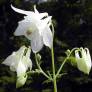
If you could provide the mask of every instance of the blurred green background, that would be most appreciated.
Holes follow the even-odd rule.
[[[26,83],[23,87],[16,89],[16,83],[15,85],[16,79],[16,73],[10,71],[9,67],[6,66],[1,64],[7,56],[11,54],[14,51],[18,50],[20,46],[29,44],[28,40],[23,36],[24,37],[15,37],[13,34],[15,30],[18,25],[18,21],[22,20],[23,19],[23,15],[17,13],[12,10],[10,6],[12,4],[18,8],[26,10],[33,10],[33,5],[36,4],[39,11],[40,12],[48,12],[52,17],[55,28],[55,37],[54,41],[55,53],[56,69],[58,69],[60,64],[61,64],[66,55],[65,54],[64,52],[68,49],[71,49],[75,47],[85,47],[89,48],[92,57],[92,1],[90,0],[47,0],[47,2],[40,2],[39,4],[39,0],[0,0],[0,68],[0,92],[11,92],[9,91],[16,92],[53,92],[53,88],[52,83],[43,83],[45,80],[44,76],[39,74],[31,75],[28,79]],[[91,71],[89,76],[85,75],[69,64],[67,64],[62,71],[67,73],[68,74],[64,75],[57,80],[58,90],[58,92],[92,92],[92,71]],[[41,67],[45,70],[50,70],[51,72],[51,62],[50,53],[48,48],[44,47],[42,51],[41,49],[42,61],[43,61]],[[35,61],[33,61],[33,69],[35,69],[36,65],[35,66]],[[33,54],[32,57],[33,59]]]

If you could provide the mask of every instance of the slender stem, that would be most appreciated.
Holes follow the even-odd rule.
[[[73,49],[72,49],[70,53],[65,59],[61,65],[59,69],[56,74],[56,77],[59,75],[63,67],[67,60],[70,56],[74,50],[78,49],[79,48],[75,48]]]
[[[38,62],[36,54],[35,55],[36,63],[38,68],[44,76],[50,80],[52,79],[43,71]]]
[[[53,74],[53,78],[54,88],[54,92],[57,92],[57,87],[55,74],[55,66],[54,57],[54,53],[53,46],[51,50],[52,60],[52,66]]]
[[[63,67],[70,55],[66,58],[65,59],[59,69],[57,73],[56,72],[56,77],[59,75]]]
[[[54,92],[57,92],[57,87],[56,78],[55,71],[55,67],[54,54],[53,43],[52,44],[51,53],[52,61],[52,65],[53,77],[53,82],[54,88]],[[54,28],[53,24],[51,25],[52,27],[53,38],[54,40]]]

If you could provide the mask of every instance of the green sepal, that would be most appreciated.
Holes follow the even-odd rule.
[[[22,87],[26,82],[27,78],[27,74],[23,75],[17,77],[16,88]]]
[[[77,65],[76,58],[74,56],[70,56],[68,60],[67,59],[68,63],[69,63],[73,66],[76,67]]]

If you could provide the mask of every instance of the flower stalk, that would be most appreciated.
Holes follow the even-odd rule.
[[[35,58],[37,66],[40,71],[44,76],[50,80],[52,79],[42,70],[42,69],[39,64],[37,59],[37,55],[35,53]]]
[[[56,74],[56,78],[57,78],[61,71],[67,60],[68,60],[74,50],[75,51],[77,49],[78,51],[78,48],[74,48],[73,48],[69,54],[65,59],[58,70]]]
[[[52,60],[52,66],[53,76],[53,80],[54,88],[54,92],[57,92],[57,86],[55,73],[55,66],[54,57],[54,53],[53,46],[51,50]]]
[[[56,79],[55,70],[55,66],[54,55],[54,51],[53,44],[52,42],[51,54],[52,61],[52,65],[53,77],[53,82],[54,88],[54,92],[57,92],[57,86]],[[54,28],[53,24],[51,25],[52,27],[53,38],[54,40]]]

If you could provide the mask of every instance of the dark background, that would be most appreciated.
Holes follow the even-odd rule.
[[[92,57],[92,1],[90,0],[51,0],[47,2],[41,3],[39,5],[38,0],[0,0],[0,63],[2,63],[6,57],[12,53],[14,51],[15,51],[21,47],[19,46],[25,45],[23,44],[28,45],[29,43],[25,37],[15,37],[13,34],[15,30],[18,25],[18,21],[22,20],[23,19],[23,15],[21,14],[19,14],[13,11],[10,6],[12,4],[18,8],[26,10],[33,10],[33,5],[36,4],[39,11],[40,12],[47,12],[50,14],[49,15],[53,16],[53,21],[55,28],[55,36],[54,43],[55,51],[56,69],[58,69],[58,68],[61,63],[61,62],[65,56],[64,52],[68,49],[71,49],[75,47],[85,47],[89,48]],[[32,75],[28,79],[26,83],[23,87],[16,89],[16,73],[10,71],[8,67],[4,65],[0,64],[0,92],[10,92],[8,91],[17,92],[53,92],[53,88],[52,83],[43,83],[44,79],[45,80],[44,76],[38,74]],[[90,72],[89,76],[85,75],[72,66],[67,64],[65,67],[67,69],[63,69],[63,72],[67,72],[68,74],[63,76],[59,78],[57,82],[58,88],[58,92],[92,92],[92,72]],[[45,49],[41,50],[42,59],[44,62],[42,63],[42,67],[45,70],[52,69],[48,67],[52,66],[51,65],[51,63],[48,51],[49,51],[48,48],[44,47]],[[33,70],[36,66],[34,62],[33,61]],[[59,59],[57,58],[60,57]]]

